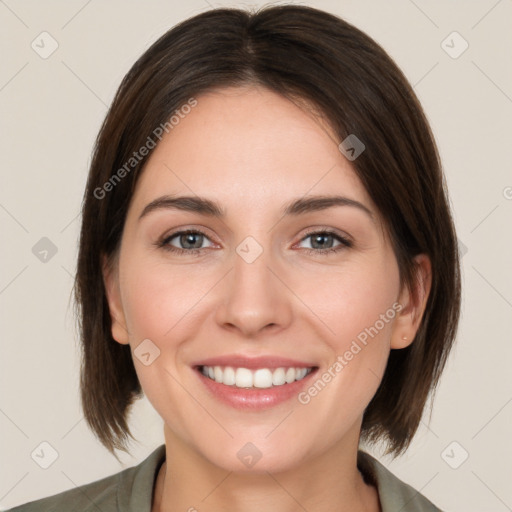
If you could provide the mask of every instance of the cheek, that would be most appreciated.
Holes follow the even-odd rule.
[[[178,431],[183,437],[187,437],[186,417],[192,417],[196,414],[195,405],[187,391],[180,383],[190,378],[187,373],[190,369],[181,364],[180,358],[183,354],[183,349],[192,338],[198,323],[201,301],[208,289],[204,282],[206,276],[200,275],[190,266],[179,267],[153,262],[140,256],[136,266],[125,265],[123,285],[123,303],[130,339],[135,369],[145,395],[162,417]],[[147,365],[137,354],[149,351],[151,359]],[[143,340],[149,340],[144,350],[138,348]],[[211,287],[216,282],[210,275]],[[179,409],[183,414],[175,414]]]
[[[327,327],[323,340],[329,349],[329,357],[319,374],[316,381],[299,396],[299,402],[304,405],[303,415],[317,417],[324,428],[325,440],[337,438],[343,430],[343,426],[356,422],[376,392],[388,360],[393,323],[399,308],[396,302],[399,289],[399,279],[398,268],[394,260],[374,261],[370,265],[352,266],[350,271],[333,273],[317,281],[317,286],[302,289],[302,298]]]
[[[344,270],[338,269],[330,273],[326,273],[314,280],[314,285],[305,286],[301,285],[300,295],[311,310],[321,319],[327,330],[327,338],[337,353],[346,350],[348,345],[359,336],[363,338],[370,328],[374,334],[373,326],[377,328],[381,339],[389,336],[396,312],[393,305],[397,299],[399,290],[399,276],[398,269],[395,259],[383,258],[379,261],[368,259],[368,264],[353,265]]]
[[[192,321],[199,310],[198,306],[201,300],[215,283],[214,277],[200,272],[192,266],[173,267],[163,264],[157,264],[150,262],[142,263],[137,268],[127,269],[124,287],[123,301],[127,324],[131,337],[135,343],[140,337],[154,339],[157,344],[165,339],[167,344],[179,330]]]

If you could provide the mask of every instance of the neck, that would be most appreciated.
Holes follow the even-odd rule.
[[[381,512],[377,489],[366,483],[357,468],[357,444],[349,451],[342,442],[321,455],[313,457],[299,467],[280,472],[262,471],[249,473],[228,471],[212,464],[175,437],[166,429],[166,460],[160,469],[155,488],[152,512],[170,512],[178,510],[193,511],[201,510],[231,512],[242,510],[246,512],[258,512],[265,508],[278,512],[295,512],[300,509],[318,512]]]

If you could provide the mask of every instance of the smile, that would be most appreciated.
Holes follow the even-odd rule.
[[[191,366],[210,397],[235,409],[253,411],[259,411],[267,409],[296,400],[298,395],[306,388],[319,370],[319,366],[312,361],[294,359],[273,355],[260,355],[256,357],[239,354],[226,354],[224,355],[193,361]]]
[[[261,368],[254,370],[242,367],[235,368],[230,366],[203,366],[198,367],[203,375],[218,383],[239,388],[258,388],[262,389],[286,385],[304,379],[315,367],[304,368],[294,367],[281,367],[273,369],[267,368]]]

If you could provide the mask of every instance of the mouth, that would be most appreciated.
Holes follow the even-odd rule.
[[[275,369],[269,368],[261,368],[254,370],[242,367],[235,368],[230,366],[214,366],[200,365],[197,368],[204,376],[218,383],[238,388],[251,389],[265,389],[273,387],[283,386],[298,381],[302,380],[313,371],[317,367],[279,367]]]
[[[209,396],[236,409],[261,410],[276,406],[297,397],[300,392],[308,385],[319,367],[312,364],[289,359],[270,357],[249,358],[243,357],[231,356],[200,361],[191,366],[209,393]]]

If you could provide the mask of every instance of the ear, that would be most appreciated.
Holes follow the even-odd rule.
[[[109,307],[111,319],[111,327],[112,337],[121,344],[129,344],[129,339],[124,312],[122,306],[117,265],[109,265],[107,257],[102,254],[102,268],[103,278],[107,300]]]
[[[431,287],[431,263],[429,257],[424,254],[419,254],[414,259],[416,267],[414,281],[411,286],[411,291],[406,285],[401,292],[398,301],[402,307],[399,312],[394,324],[391,342],[391,349],[397,349],[404,348],[410,345],[414,340],[423,316],[427,302]]]

